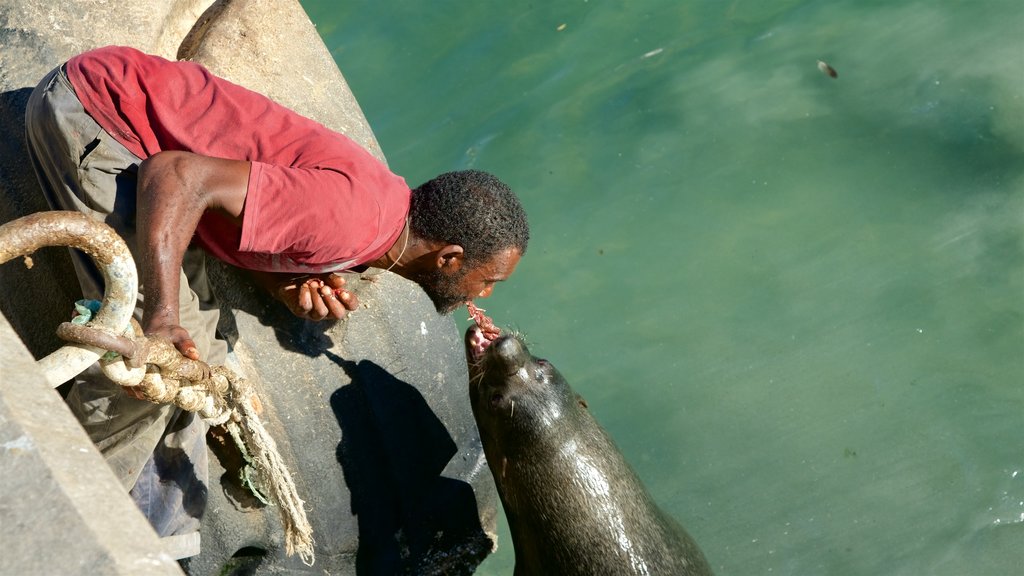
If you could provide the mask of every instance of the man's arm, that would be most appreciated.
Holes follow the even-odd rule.
[[[188,332],[180,326],[178,298],[182,260],[203,212],[215,209],[241,225],[250,169],[249,162],[212,158],[181,151],[166,151],[154,155],[140,164],[137,198],[137,227],[139,243],[141,281],[145,289],[143,312],[143,329],[145,334],[167,337],[183,355],[198,360],[198,352]],[[313,276],[287,281],[287,277],[268,273],[253,272],[254,277],[297,316],[314,320],[329,318],[339,319],[359,305],[356,296],[343,289],[344,280],[338,275]]]
[[[145,334],[167,337],[183,355],[193,359],[200,359],[195,344],[186,330],[179,325],[179,276],[183,255],[195,231],[201,216],[207,210],[217,210],[236,221],[240,221],[246,195],[250,166],[248,162],[212,158],[186,152],[166,151],[151,156],[140,164],[137,192],[137,230],[139,246],[141,282],[145,290],[143,310],[143,330]]]

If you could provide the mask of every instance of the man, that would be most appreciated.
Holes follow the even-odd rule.
[[[477,170],[440,175],[414,190],[354,142],[253,92],[216,77],[196,63],[168,61],[124,47],[107,47],[80,54],[46,76],[31,94],[26,113],[28,151],[48,202],[54,209],[77,210],[112,225],[126,240],[140,269],[140,307],[135,311],[147,336],[167,337],[183,355],[217,364],[225,361],[226,343],[215,339],[217,313],[205,274],[204,253],[246,270],[297,316],[313,320],[338,319],[357,308],[358,301],[334,272],[367,266],[387,269],[420,284],[442,314],[476,298],[489,296],[495,284],[511,275],[528,245],[527,219],[515,195],[495,177]],[[180,558],[198,553],[198,520],[205,502],[206,464],[205,425],[191,414],[131,398],[93,369],[78,377],[68,397],[69,405],[155,528]],[[90,260],[77,253],[72,257],[85,298],[101,298],[103,279]]]

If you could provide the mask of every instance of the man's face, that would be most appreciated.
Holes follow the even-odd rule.
[[[417,281],[432,301],[440,314],[448,314],[467,302],[476,298],[485,298],[491,295],[495,283],[507,279],[514,271],[521,257],[518,249],[508,248],[487,261],[470,268],[464,266],[452,273],[447,273],[439,269],[434,269],[422,275]]]

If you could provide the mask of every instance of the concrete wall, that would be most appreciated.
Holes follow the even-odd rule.
[[[0,315],[0,350],[4,351],[0,365],[0,541],[4,544],[0,557],[0,574],[165,575],[182,574],[178,565],[170,556],[161,553],[158,539],[146,520],[124,492],[123,488],[58,395],[47,386],[33,359],[4,317]]]

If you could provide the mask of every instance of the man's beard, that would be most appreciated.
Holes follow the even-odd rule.
[[[422,274],[416,281],[432,301],[439,314],[449,314],[462,305],[467,301],[466,295],[461,293],[458,285],[466,274],[467,270],[460,270],[451,275],[447,275],[436,269]]]

